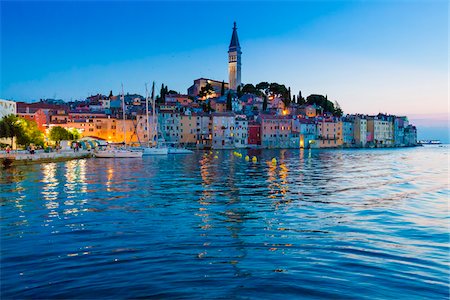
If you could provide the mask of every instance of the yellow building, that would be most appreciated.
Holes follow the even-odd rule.
[[[328,148],[339,147],[343,145],[342,122],[339,120],[331,118],[327,119],[319,120],[317,124],[318,136],[318,140],[317,140],[319,148]]]
[[[185,144],[190,144],[195,145],[197,142],[197,116],[193,115],[181,115],[180,118],[181,119],[180,124],[180,143]]]
[[[110,118],[95,118],[97,119],[76,120],[62,124],[51,124],[50,127],[59,126],[69,129],[76,129],[81,135],[81,137],[94,137],[105,140],[112,143],[120,143],[124,141],[124,124],[125,126],[126,136],[125,140],[127,144],[138,143],[140,138],[143,143],[144,135],[144,130],[138,130],[139,126],[139,122],[144,122],[141,120],[126,120],[124,121],[120,119]],[[139,139],[138,136],[138,131],[139,133]]]

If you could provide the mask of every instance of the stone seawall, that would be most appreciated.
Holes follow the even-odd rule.
[[[77,152],[71,151],[49,152],[51,153],[39,152],[39,151],[34,154],[30,154],[25,152],[17,152],[8,154],[6,153],[0,153],[0,161],[3,167],[32,164],[37,163],[54,162],[65,161],[75,159],[88,158],[92,156],[92,152],[85,150],[81,150]]]

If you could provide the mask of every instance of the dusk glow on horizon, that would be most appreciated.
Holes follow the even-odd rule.
[[[58,2],[17,2],[3,1],[1,5],[2,29],[1,98],[19,101],[30,101],[42,98],[56,98],[68,101],[84,98],[92,94],[113,92],[117,94],[123,82],[126,92],[145,94],[145,83],[155,81],[159,87],[162,83],[183,94],[196,78],[204,77],[227,82],[227,52],[233,21],[236,21],[242,49],[242,82],[255,84],[261,81],[278,82],[290,87],[295,95],[300,89],[303,95],[322,94],[341,105],[346,113],[360,113],[427,114],[448,113],[448,1],[390,2],[378,1],[266,2],[194,2],[182,1],[160,2],[148,1],[127,3],[123,1],[106,2]]]

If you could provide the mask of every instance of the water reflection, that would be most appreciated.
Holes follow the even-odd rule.
[[[375,298],[395,297],[400,294],[413,294],[423,298],[445,298],[448,244],[448,167],[441,162],[449,157],[442,153],[430,153],[425,149],[369,151],[249,150],[247,154],[258,156],[258,163],[248,162],[227,151],[216,153],[195,153],[191,156],[143,159],[138,162],[121,160],[81,160],[10,170],[1,178],[2,206],[2,286],[5,298],[34,298],[43,295],[53,298],[70,298],[75,290],[81,298],[94,298],[93,288],[103,296],[130,298],[227,298],[242,297],[275,298],[281,295],[291,298],[304,293],[322,298],[337,298],[345,294],[352,298],[364,298],[363,289]],[[57,287],[47,283],[58,278]],[[278,160],[275,165],[271,161],[274,156]],[[19,273],[32,275],[18,277]]]

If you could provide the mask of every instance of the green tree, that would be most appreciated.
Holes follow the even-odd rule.
[[[309,95],[306,99],[306,103],[309,104],[315,104],[322,107],[324,111],[324,112],[328,112],[334,114],[335,110],[334,104],[325,97],[323,95],[311,94],[313,95]]]
[[[343,113],[343,111],[340,106],[338,102],[336,100],[334,104],[335,108],[334,113],[333,113],[335,116],[342,117]]]
[[[228,111],[232,111],[232,96],[230,92],[227,95],[226,110]]]
[[[202,98],[208,98],[208,96],[214,93],[214,90],[211,84],[210,83],[206,83],[206,85],[201,88],[199,92],[198,96]]]
[[[263,94],[268,95],[269,91],[268,89],[269,89],[270,84],[267,82],[261,82],[259,83],[254,87],[261,92],[261,96]]]
[[[225,85],[224,81],[222,81],[221,90],[221,95],[222,97],[225,93]]]
[[[263,105],[262,110],[265,111],[267,110],[268,103],[268,99],[267,95],[264,94],[263,97]]]
[[[258,91],[253,84],[245,84],[242,89],[242,93],[245,94],[257,94],[258,92]]]
[[[14,137],[19,138],[23,135],[23,130],[20,124],[19,120],[16,116],[11,114],[2,118],[0,121],[0,138],[11,138],[11,146],[13,145],[14,141]]]
[[[237,88],[237,92],[236,90],[237,96],[238,98],[242,97],[243,94],[241,85],[240,84]]]
[[[56,126],[51,128],[49,134],[49,138],[54,141],[59,142],[63,140],[72,140],[74,135],[64,128],[60,126]]]
[[[306,101],[302,95],[302,93],[300,90],[297,98],[297,103],[300,105],[302,105],[306,103]]]
[[[37,123],[34,121],[29,120],[21,118],[18,118],[19,123],[22,130],[22,132],[17,138],[17,143],[24,146],[31,144],[43,146],[44,144],[44,137],[43,132],[41,132],[38,128]]]

